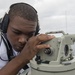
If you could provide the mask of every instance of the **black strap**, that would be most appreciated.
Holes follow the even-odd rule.
[[[30,66],[26,65],[22,68],[25,70],[29,68],[29,67]]]
[[[9,42],[6,37],[6,35],[2,33],[1,38],[2,38],[7,49],[8,60],[10,60],[8,61],[12,60],[13,56],[14,57],[12,48]]]

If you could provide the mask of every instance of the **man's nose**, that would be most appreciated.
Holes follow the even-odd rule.
[[[19,43],[23,44],[27,42],[27,37],[21,36],[19,39]]]

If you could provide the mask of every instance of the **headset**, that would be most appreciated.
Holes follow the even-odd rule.
[[[1,25],[1,29],[3,33],[6,33],[7,31],[8,26],[9,22],[9,17],[7,13],[6,13],[2,19]]]
[[[1,26],[0,27],[3,33],[7,33],[8,26],[10,21],[9,17],[10,16],[6,13],[3,18],[1,24]],[[37,25],[35,35],[39,34],[40,26],[39,28],[39,23],[37,21]]]
[[[0,24],[0,29],[1,29],[3,33],[7,33],[8,26],[10,21],[9,17],[9,13],[5,13],[5,14]],[[38,17],[37,20],[37,25],[35,35],[39,34],[40,26],[39,28]],[[13,7],[18,4],[25,4],[29,6],[27,3],[14,3],[16,4],[12,4],[10,7],[11,10],[12,8]],[[35,10],[36,9],[31,6],[36,13],[37,15],[37,11]]]

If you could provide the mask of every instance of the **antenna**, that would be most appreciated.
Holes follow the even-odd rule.
[[[66,34],[67,32],[67,11],[65,11],[65,20],[66,30]]]

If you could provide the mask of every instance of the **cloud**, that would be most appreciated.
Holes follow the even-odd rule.
[[[23,2],[28,3],[32,5],[36,3],[35,2],[38,0],[0,0],[0,9],[3,9],[8,8],[11,4],[19,2]]]
[[[38,0],[37,4],[36,2],[34,6],[38,11],[40,22],[41,27],[41,31],[39,32],[45,32],[57,30],[62,30],[66,32],[67,33],[74,33],[75,31],[74,31],[75,17],[75,1],[73,0],[43,0],[39,2]]]
[[[0,9],[0,17],[1,19],[4,15],[7,9],[2,10],[4,9]]]

